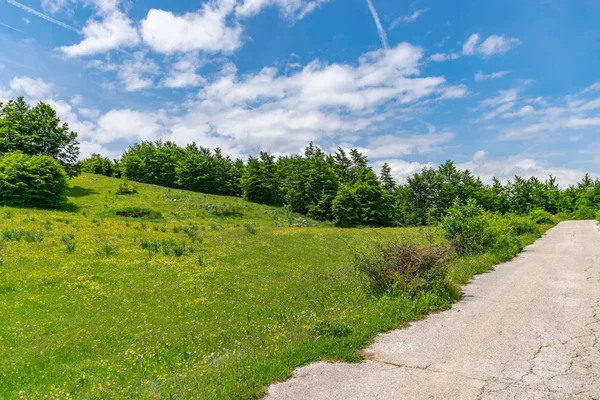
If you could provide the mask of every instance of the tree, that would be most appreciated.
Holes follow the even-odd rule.
[[[198,148],[194,142],[192,145],[187,146],[185,153],[176,165],[177,182],[180,187],[184,189],[200,192],[220,195],[237,196],[241,195],[240,174],[239,166],[236,166],[229,157],[223,157],[220,149],[216,148],[214,154],[208,149],[202,147]]]
[[[114,163],[110,160],[106,158],[101,156],[100,154],[94,153],[88,158],[84,160],[80,163],[83,172],[108,176],[113,176],[115,171],[115,167]]]
[[[261,152],[259,158],[250,157],[242,179],[242,185],[244,193],[244,197],[246,200],[258,203],[274,205],[283,205],[283,200],[279,188],[279,183],[276,178],[276,166],[273,156],[265,152]]]
[[[388,162],[384,163],[381,169],[380,175],[380,179],[384,187],[389,193],[393,193],[396,187],[396,183],[392,177],[391,173],[391,169],[388,164]]]
[[[58,161],[48,155],[27,155],[18,151],[3,155],[0,159],[0,204],[10,206],[23,207],[59,208],[65,205],[67,198],[67,191],[68,187],[67,176],[63,168]]]
[[[186,150],[179,147],[174,143],[169,141],[163,143],[160,139],[159,141],[153,142],[143,142],[139,144],[135,144],[128,149],[121,159],[120,168],[124,176],[130,180],[170,187],[177,187],[177,179],[176,168],[177,164],[185,155]]]
[[[31,155],[46,155],[54,158],[63,166],[69,176],[74,176],[78,174],[77,158],[79,154],[79,144],[77,140],[77,133],[70,130],[67,123],[62,123],[52,107],[42,102],[33,107],[27,104],[21,96],[4,104],[0,103],[0,154],[16,151],[20,151],[24,154]]]

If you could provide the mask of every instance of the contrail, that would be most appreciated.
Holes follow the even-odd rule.
[[[19,8],[27,12],[37,16],[45,20],[62,27],[66,29],[70,30],[79,34],[81,33],[79,30],[71,26],[57,20],[37,11],[29,7],[14,0],[5,0],[10,4]]]
[[[27,33],[21,30],[7,24],[0,22],[0,26],[4,26],[5,27],[21,33],[26,34],[28,34]]]
[[[387,49],[389,48],[389,45],[387,39],[387,35],[384,29],[383,28],[377,13],[376,9],[375,9],[371,0],[367,0],[367,3],[369,8],[371,12],[377,28],[383,47]],[[6,0],[9,1],[14,1],[12,0]]]

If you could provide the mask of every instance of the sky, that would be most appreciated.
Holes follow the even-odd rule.
[[[80,137],[82,159],[96,152],[115,159],[133,143],[145,140],[171,140],[182,146],[192,142],[244,159],[263,150],[279,155],[299,154],[311,140],[326,151],[355,148],[365,152],[376,170],[387,161],[399,183],[426,166],[435,166],[449,159],[488,182],[495,176],[504,181],[515,176],[557,177],[562,187],[579,181],[586,172],[600,177],[600,29],[600,2],[596,0],[218,0],[201,1],[145,0],[0,0],[0,102],[23,96],[32,104],[42,101],[49,103]]]

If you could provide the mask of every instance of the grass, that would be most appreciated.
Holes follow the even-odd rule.
[[[376,238],[395,236],[415,237],[416,229],[336,229],[277,208],[248,203],[240,199],[206,195],[136,183],[138,194],[116,195],[120,180],[85,174],[72,181],[72,185],[83,189],[70,199],[77,212],[50,211],[0,208],[0,232],[9,232],[0,243],[0,398],[126,398],[145,399],[168,398],[255,398],[261,396],[267,383],[288,378],[295,367],[320,359],[360,361],[356,350],[368,344],[378,332],[389,330],[434,310],[450,307],[447,301],[429,293],[414,299],[372,295],[365,277],[351,267],[352,250]],[[496,262],[494,256],[481,255],[454,263],[450,275],[453,282],[464,283],[475,273],[485,272]],[[160,220],[116,216],[110,211],[127,209],[153,210],[161,215]],[[25,232],[31,232],[33,240],[25,240]],[[237,211],[221,213],[214,209]]]

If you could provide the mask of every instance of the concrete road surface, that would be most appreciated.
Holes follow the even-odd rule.
[[[298,369],[290,381],[270,385],[266,399],[562,399],[600,399],[600,235],[598,225],[592,221],[562,222],[512,261],[496,267],[494,272],[478,276],[465,289],[465,298],[450,310],[433,315],[406,328],[380,335],[367,351],[369,361],[360,364],[318,362]]]

